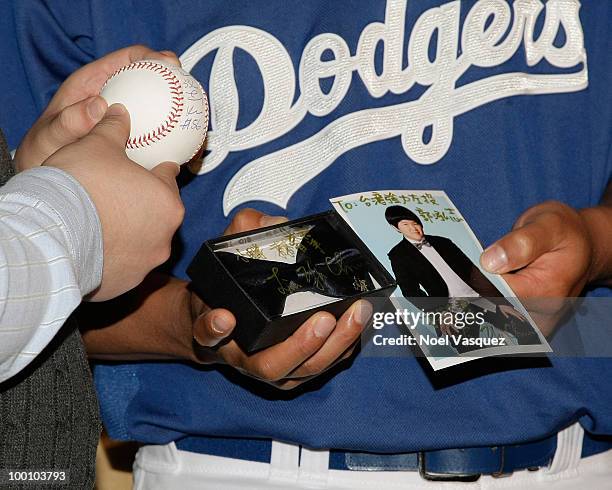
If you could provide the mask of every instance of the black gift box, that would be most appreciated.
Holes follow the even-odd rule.
[[[325,310],[339,318],[357,299],[364,298],[386,300],[396,286],[394,279],[342,218],[334,210],[277,225],[205,241],[187,269],[194,291],[212,308],[225,308],[233,312],[238,322],[232,336],[244,351],[251,352],[283,341],[314,313]]]

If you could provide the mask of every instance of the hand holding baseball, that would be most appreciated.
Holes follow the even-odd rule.
[[[117,104],[110,107],[102,119],[87,136],[59,150],[46,160],[44,164],[62,169],[76,178],[90,195],[96,207],[102,225],[104,261],[102,283],[91,299],[102,301],[117,296],[139,284],[148,272],[169,258],[172,237],[182,221],[184,213],[175,178],[180,168],[175,163],[163,163],[149,172],[126,157],[125,146],[130,130],[129,115],[123,106]]]
[[[175,66],[180,66],[178,58],[171,52],[157,52],[145,46],[135,45],[111,53],[82,67],[67,78],[58,90],[43,113],[26,135],[17,150],[15,157],[16,170],[20,171],[41,165],[49,156],[64,146],[74,142],[83,137],[98,123],[105,114],[107,103],[99,94],[107,79],[121,67],[143,59],[158,59]]]

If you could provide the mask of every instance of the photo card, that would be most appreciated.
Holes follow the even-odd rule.
[[[335,210],[348,223],[381,263],[395,279],[397,287],[390,297],[396,311],[376,312],[373,321],[374,333],[369,340],[373,349],[391,353],[404,346],[408,349],[418,347],[435,371],[479,358],[497,355],[509,355],[551,352],[551,348],[527,311],[501,276],[484,271],[478,261],[483,249],[467,222],[445,192],[437,190],[380,190],[353,194],[330,199]]]

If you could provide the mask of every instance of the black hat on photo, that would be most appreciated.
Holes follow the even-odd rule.
[[[419,217],[413,212],[407,208],[402,206],[394,205],[386,208],[385,213],[385,217],[388,223],[393,226],[397,228],[398,227],[398,223],[404,220],[414,221],[422,227],[424,227]]]

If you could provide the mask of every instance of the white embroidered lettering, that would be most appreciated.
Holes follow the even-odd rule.
[[[515,0],[511,7],[505,0],[480,0],[474,3],[460,27],[460,0],[427,10],[416,20],[406,44],[404,28],[407,0],[387,0],[384,22],[372,22],[363,29],[353,57],[345,40],[333,33],[318,34],[304,47],[298,71],[300,95],[295,102],[295,76],[291,59],[281,42],[269,33],[249,26],[234,26],[217,29],[196,42],[180,57],[184,68],[189,71],[205,56],[215,51],[209,85],[212,130],[208,133],[208,154],[200,173],[209,172],[223,162],[229,153],[246,150],[275,140],[295,128],[308,113],[319,117],[331,114],[344,99],[351,85],[354,71],[358,74],[372,97],[380,98],[388,93],[404,94],[416,83],[429,88],[418,99],[391,106],[361,110],[338,118],[309,138],[248,163],[235,174],[224,192],[224,210],[226,214],[238,205],[253,200],[264,200],[284,207],[299,188],[334,162],[339,156],[361,145],[399,136],[405,154],[419,164],[435,164],[446,154],[453,140],[454,118],[493,101],[512,96],[572,92],[584,89],[588,84],[588,71],[578,0],[548,0],[545,6],[540,0]],[[238,129],[239,99],[234,73],[233,56],[237,47],[253,57],[260,71],[264,88],[264,101],[259,115],[245,127]],[[517,53],[522,41],[524,46],[527,66],[533,66],[543,60],[558,68],[582,67],[575,73],[534,74],[515,72],[495,75],[457,87],[457,81],[472,66],[488,68],[504,64]],[[382,43],[382,72],[376,72],[375,53]],[[545,13],[543,27],[535,39],[536,20]],[[323,79],[331,79],[331,89],[324,91],[320,85]],[[403,49],[407,50],[408,66],[402,67]],[[435,38],[435,56],[430,60],[429,50]],[[565,37],[561,46],[557,39],[562,33]],[[426,142],[423,134],[429,129],[430,136]]]

